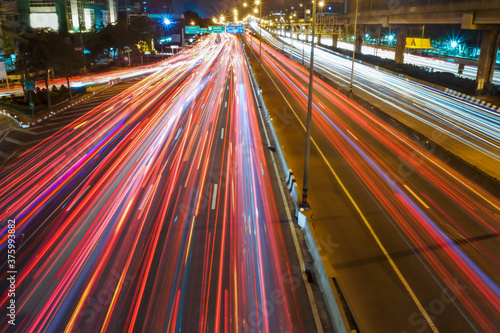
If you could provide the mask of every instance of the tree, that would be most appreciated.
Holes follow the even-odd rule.
[[[17,26],[8,21],[4,21],[0,19],[0,50],[1,50],[8,54],[15,53],[16,39],[19,37],[16,31]],[[16,2],[3,2],[3,0],[0,4],[0,17],[4,16],[13,15],[17,13],[17,6]]]
[[[192,21],[196,22],[200,22],[201,20],[201,18],[197,12],[194,12],[189,10],[183,13],[184,19],[188,23]]]
[[[28,43],[24,44],[21,50],[27,62],[27,69],[36,74],[37,72],[42,71],[44,72],[44,78],[47,95],[47,102],[49,110],[52,106],[49,85],[49,70],[54,68],[61,59],[66,56],[65,51],[69,51],[64,45],[66,44],[63,38],[57,33],[47,30],[39,30],[34,37],[30,39]]]
[[[68,89],[69,87],[69,98],[71,101],[72,96],[69,77],[79,73],[80,68],[82,68],[84,63],[82,53],[75,50],[71,44],[69,37],[65,38],[64,36],[58,35],[59,41],[60,46],[58,52],[54,52],[55,70],[56,73],[66,78]]]
[[[136,45],[143,41],[149,44],[152,39],[160,36],[159,26],[156,22],[145,15],[141,16],[136,16],[132,17],[127,20],[124,18],[119,20],[117,24],[107,26],[85,35],[85,43],[86,49],[90,51],[92,58],[97,59],[103,56],[108,56],[112,53],[110,49],[114,49],[115,60],[121,60],[115,58],[120,56],[125,49],[137,50]]]

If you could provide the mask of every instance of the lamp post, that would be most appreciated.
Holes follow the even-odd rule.
[[[293,59],[293,33],[294,29],[293,20],[293,15],[290,15],[291,30],[291,34],[290,39],[291,39],[290,50],[290,58]]]
[[[304,41],[302,43],[302,65],[304,65],[304,60],[305,54],[303,53],[305,53],[304,49],[304,45],[306,41],[305,40],[305,34],[303,34]],[[302,26],[301,29],[303,28]]]
[[[356,43],[357,35],[356,37],[357,31],[357,26],[358,10],[359,0],[356,0],[355,20],[354,29],[354,42],[352,60],[352,64],[351,73],[350,84],[349,97],[351,97],[353,92],[353,83],[354,71],[355,55],[356,47]]]
[[[255,4],[259,6],[259,10],[258,8],[259,14],[259,59],[259,91],[262,91],[261,80],[262,59],[261,55],[262,43],[262,37],[261,18],[261,2],[260,0],[256,0],[255,3]]]
[[[313,90],[314,68],[314,50],[315,36],[316,6],[316,2],[313,0],[312,17],[312,33],[311,50],[310,61],[309,86],[308,103],[307,116],[306,139],[304,169],[303,191],[302,196],[302,203],[299,205],[301,209],[306,210],[310,209],[310,205],[307,201],[308,183],[309,166],[310,152],[310,142],[311,138],[310,130],[311,132],[312,109]],[[319,5],[322,6],[323,2]]]

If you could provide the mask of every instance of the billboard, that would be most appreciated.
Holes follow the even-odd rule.
[[[181,35],[179,34],[173,34],[170,36],[172,40],[170,41],[173,43],[180,43],[181,41]]]
[[[58,32],[59,27],[57,13],[53,12],[48,12],[46,13],[31,13],[29,14],[30,20],[30,25],[33,29],[48,28]]]
[[[7,77],[6,67],[4,62],[0,62],[0,79],[7,79],[8,75]]]

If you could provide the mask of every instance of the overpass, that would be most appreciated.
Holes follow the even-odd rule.
[[[481,50],[476,80],[478,92],[483,90],[486,83],[491,83],[493,75],[500,39],[500,0],[451,1],[432,5],[430,0],[427,5],[413,5],[407,6],[399,5],[404,1],[384,1],[386,8],[368,8],[364,6],[359,10],[357,20],[356,46],[360,51],[364,26],[375,25],[379,27],[398,27],[395,61],[399,63],[403,63],[408,28],[425,25],[460,25],[463,30],[482,30]],[[333,30],[334,45],[339,27],[345,27],[354,26],[355,20],[355,0],[350,0],[348,13],[328,15],[328,21],[336,26]],[[306,19],[296,23],[301,26],[309,25],[311,21]],[[327,19],[318,13],[318,21]]]
[[[358,25],[379,25],[383,27],[400,27],[397,37],[395,62],[403,63],[407,31],[407,27],[418,25],[443,24],[459,24],[464,29],[482,30],[481,50],[476,78],[478,91],[483,90],[485,83],[491,83],[493,75],[500,38],[500,0],[477,0],[473,1],[452,1],[445,3],[415,6],[395,6],[391,8],[383,9],[361,10],[358,14]],[[354,25],[355,12],[336,15],[337,25]]]

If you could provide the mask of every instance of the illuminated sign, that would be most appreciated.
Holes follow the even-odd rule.
[[[30,26],[34,29],[49,28],[57,32],[59,28],[58,19],[57,13],[30,13]]]
[[[226,27],[226,33],[240,34],[244,34],[244,26],[242,23],[241,25],[237,24],[228,24]]]
[[[227,27],[223,26],[209,26],[208,29],[209,33],[223,33],[225,32],[225,28]]]
[[[188,34],[199,34],[200,32],[200,27],[198,26],[185,26],[185,33]]]

